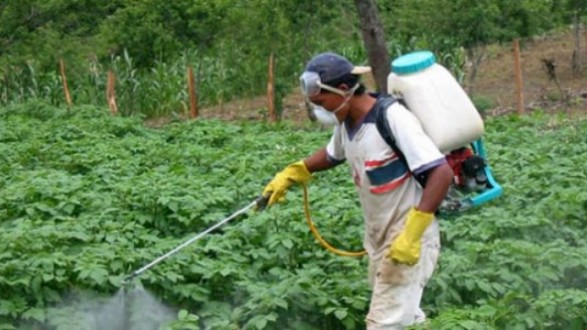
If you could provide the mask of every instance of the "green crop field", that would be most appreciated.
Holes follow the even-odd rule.
[[[57,108],[38,101],[0,107],[0,329],[82,329],[78,298],[89,295],[99,299],[115,296],[123,277],[255,200],[273,174],[287,164],[305,156],[328,141],[329,132],[310,124],[303,128],[280,124],[199,120],[172,123],[160,129],[147,129],[139,118],[110,116],[106,108],[87,106]],[[422,305],[430,318],[430,329],[583,329],[587,328],[587,121],[534,112],[526,117],[508,116],[487,119],[484,140],[493,174],[504,189],[503,196],[481,207],[441,219],[443,249],[439,266],[426,291]],[[262,212],[250,211],[144,273],[136,281],[174,312],[166,329],[362,329],[370,295],[367,279],[366,259],[338,257],[323,249],[313,238],[303,217],[301,190],[292,188],[285,203]],[[348,169],[344,165],[332,171],[316,175],[310,186],[311,207],[315,222],[327,240],[344,249],[361,249],[363,221]]]

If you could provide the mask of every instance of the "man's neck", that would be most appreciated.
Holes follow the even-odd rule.
[[[370,95],[366,93],[359,96],[356,96],[351,99],[349,112],[346,120],[350,127],[350,128],[354,128],[362,122],[365,117],[370,111],[375,104],[377,99]]]

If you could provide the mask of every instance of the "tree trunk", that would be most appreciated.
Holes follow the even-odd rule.
[[[574,16],[574,23],[573,21],[574,29],[574,48],[572,58],[572,64],[573,74],[577,75],[582,69],[582,64],[581,41],[581,24],[580,11],[576,9]]]
[[[304,36],[303,47],[304,51],[303,53],[307,60],[311,56],[310,51],[309,42],[312,29],[312,16],[308,15],[306,24],[304,26]],[[304,106],[306,110],[307,115],[311,122],[316,122],[317,118],[312,109],[312,108],[305,97],[304,102]],[[311,10],[312,3],[308,1],[305,9],[309,13],[313,13]]]
[[[474,86],[477,73],[480,66],[485,56],[486,46],[474,46],[466,49],[467,62],[468,60],[471,64],[471,67],[466,90],[471,97],[474,92]]]
[[[354,0],[360,18],[361,28],[364,44],[367,51],[369,61],[378,91],[383,94],[387,94],[387,77],[390,71],[390,60],[388,51],[386,45],[383,26],[379,17],[375,0]]]

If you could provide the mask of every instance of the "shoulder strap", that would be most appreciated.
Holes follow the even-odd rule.
[[[375,106],[376,115],[376,119],[375,121],[377,129],[379,133],[384,140],[390,147],[402,162],[409,168],[407,161],[403,153],[397,145],[389,124],[387,117],[387,110],[390,106],[396,102],[400,102],[405,106],[404,100],[396,99],[391,96],[387,96],[378,98]],[[425,174],[420,176],[415,176],[416,179],[421,186],[424,187],[426,182],[426,178]]]
[[[390,96],[385,97],[381,97],[377,99],[376,108],[376,126],[379,133],[384,140],[398,156],[403,162],[407,164],[407,162],[404,155],[401,151],[396,144],[395,137],[394,137],[387,119],[387,109],[394,103],[398,101],[398,100]]]

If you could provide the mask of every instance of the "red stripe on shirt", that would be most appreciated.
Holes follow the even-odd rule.
[[[397,155],[394,154],[394,155],[386,159],[382,160],[369,160],[364,162],[364,165],[367,167],[376,167],[381,166],[390,161],[398,158]]]
[[[411,177],[411,173],[408,172],[403,176],[395,180],[385,184],[375,187],[371,188],[370,191],[372,193],[379,194],[387,192],[394,189],[398,187],[402,184],[410,177]]]

